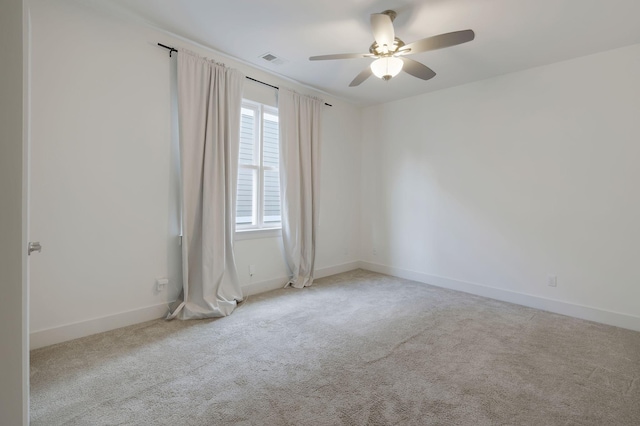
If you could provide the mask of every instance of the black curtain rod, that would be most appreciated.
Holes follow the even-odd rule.
[[[169,54],[171,58],[173,52],[178,52],[178,50],[172,47],[164,45],[165,44],[158,43],[158,46],[160,46],[164,48],[169,50]]]
[[[270,84],[256,79],[248,76],[245,78],[272,88],[279,91],[279,87]],[[158,46],[162,47],[169,50],[169,54],[171,58],[173,52],[178,52],[178,50],[172,47],[159,43],[158,42]],[[327,106],[332,107],[332,105],[325,102],[324,104]]]

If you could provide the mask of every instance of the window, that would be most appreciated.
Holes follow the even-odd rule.
[[[279,177],[279,146],[278,113],[276,108],[249,101],[243,99],[241,114],[241,122],[237,198],[236,223],[236,230],[251,230],[281,228]]]

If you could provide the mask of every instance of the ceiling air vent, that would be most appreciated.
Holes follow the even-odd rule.
[[[260,57],[266,61],[276,65],[281,65],[283,64],[287,61],[281,58],[280,58],[273,54],[268,52],[260,56]]]

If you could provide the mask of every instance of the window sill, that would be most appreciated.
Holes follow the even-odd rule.
[[[270,238],[279,237],[283,234],[281,228],[270,228],[266,229],[255,229],[235,230],[235,241],[254,239],[265,238]]]

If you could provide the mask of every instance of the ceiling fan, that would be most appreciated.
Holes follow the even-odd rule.
[[[402,70],[415,77],[425,80],[433,78],[436,74],[433,70],[421,63],[406,57],[406,55],[424,52],[457,45],[474,40],[475,34],[471,29],[442,34],[426,38],[407,44],[395,36],[393,21],[396,16],[396,12],[392,10],[387,10],[383,12],[371,15],[371,24],[374,40],[369,49],[369,53],[353,53],[313,56],[308,59],[312,61],[359,58],[377,58],[372,64],[356,76],[349,86],[354,87],[359,85],[373,74],[386,81],[397,75]]]

